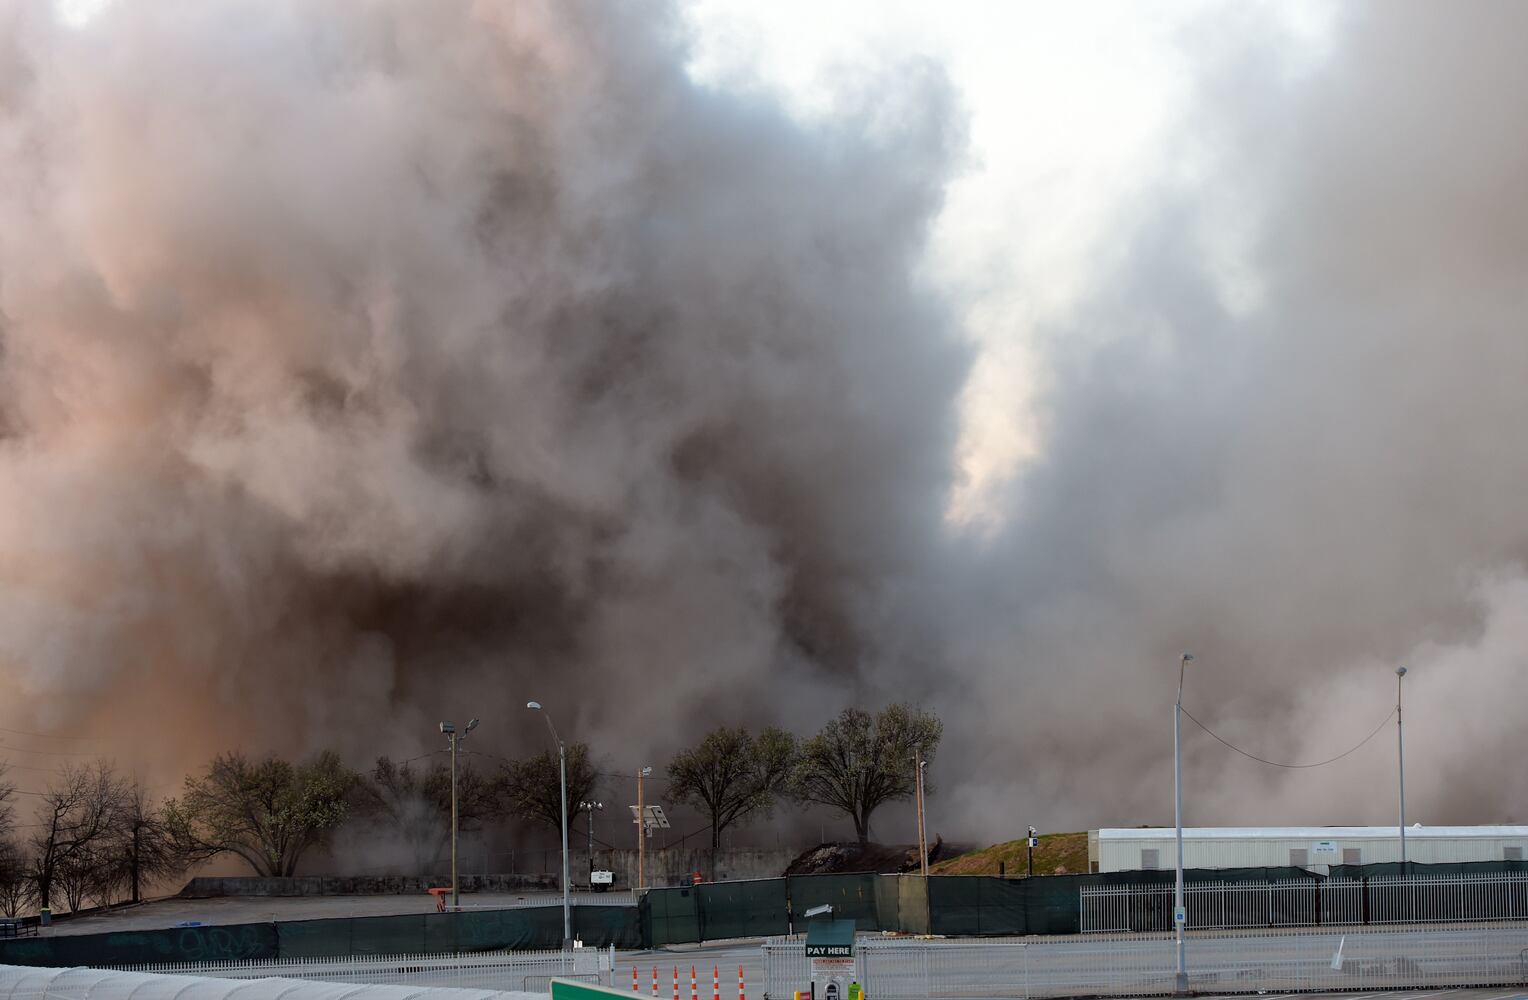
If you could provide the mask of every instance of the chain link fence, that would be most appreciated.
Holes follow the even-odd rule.
[[[1361,878],[1302,879],[1277,882],[1188,883],[1184,889],[1189,928],[1218,929],[1335,926],[1528,920],[1528,872],[1424,875],[1392,875]],[[1085,933],[1171,931],[1174,887],[1160,883],[1080,887],[1081,930]]]

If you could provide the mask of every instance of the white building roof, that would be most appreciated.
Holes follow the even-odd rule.
[[[323,982],[281,978],[242,979],[138,973],[78,968],[17,967],[0,965],[0,998],[7,1000],[36,1000],[43,997],[64,1000],[223,1000],[236,992],[239,1000],[545,1000],[545,994],[409,985],[375,985],[350,982]]]
[[[1260,827],[1184,828],[1183,837],[1202,840],[1301,840],[1374,839],[1398,836],[1398,827],[1391,825],[1368,827]],[[1528,826],[1429,826],[1413,825],[1406,828],[1406,838],[1429,839],[1528,839]],[[1098,840],[1130,840],[1175,838],[1175,828],[1115,828],[1097,830]]]

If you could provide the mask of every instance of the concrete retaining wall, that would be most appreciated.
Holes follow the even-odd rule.
[[[314,876],[283,878],[243,877],[195,877],[180,892],[181,897],[370,895],[423,893],[427,888],[449,886],[449,876]],[[706,881],[736,880],[780,877],[799,851],[789,850],[726,849],[716,852],[714,863],[709,849],[677,848],[647,850],[645,860],[646,885],[656,887],[691,884],[694,872],[701,872]],[[553,891],[560,887],[557,873],[484,875],[462,873],[459,880],[462,892],[504,892]],[[615,871],[615,889],[628,889],[636,885],[638,862],[636,849],[609,851],[595,849],[595,865]],[[575,847],[568,859],[573,887],[588,886],[588,850]],[[555,867],[559,859],[551,853],[547,858]]]
[[[428,888],[449,886],[449,878],[408,876],[356,877],[313,876],[284,878],[242,877],[195,877],[180,892],[181,897],[198,898],[230,896],[303,896],[411,894],[424,893]],[[463,875],[458,880],[463,892],[514,892],[555,890],[558,886],[556,877],[549,875]]]
[[[714,868],[710,849],[675,848],[648,850],[645,856],[645,881],[648,886],[660,887],[693,883],[693,873],[699,871],[706,881],[738,880],[780,877],[800,851],[788,849],[724,849],[716,852]],[[595,849],[595,862],[598,867],[608,867],[615,872],[616,888],[628,888],[636,885],[639,853],[634,849],[610,851]],[[575,886],[587,884],[589,867],[587,850],[576,849],[571,852],[570,863],[571,880]]]

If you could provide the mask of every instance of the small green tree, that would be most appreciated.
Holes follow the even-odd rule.
[[[827,805],[850,815],[861,847],[868,845],[871,814],[885,802],[910,798],[915,786],[913,751],[920,746],[924,759],[932,759],[942,734],[942,724],[935,715],[904,704],[892,704],[874,715],[857,708],[846,709],[824,727],[817,735],[803,742],[791,780],[793,794],[803,801]]]
[[[302,857],[312,848],[326,843],[333,830],[348,817],[359,777],[332,752],[323,751],[297,766],[271,755],[255,762],[239,753],[220,753],[201,776],[187,776],[183,797],[166,802],[165,817],[178,850],[187,858],[202,859],[225,853],[237,855],[260,876],[293,876]]]
[[[778,728],[767,728],[755,739],[745,728],[721,726],[706,734],[699,744],[676,755],[668,767],[671,794],[677,801],[690,803],[707,814],[711,827],[711,845],[713,852],[720,847],[722,830],[753,815],[769,812],[776,795],[788,784],[795,761],[796,741],[792,735]]]

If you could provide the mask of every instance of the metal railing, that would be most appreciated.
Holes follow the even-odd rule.
[[[1417,923],[1490,922],[1528,919],[1528,873],[1379,876],[1360,879],[1304,879],[1281,882],[1191,883],[1185,887],[1188,926],[1192,929],[1220,929],[1375,925]],[[1086,886],[1080,889],[1081,930],[1085,933],[1166,931],[1172,929],[1173,885]]]
[[[1190,933],[1186,948],[1190,987],[1197,992],[1231,993],[1370,990],[1515,985],[1528,981],[1528,925],[1504,927],[1440,928],[1301,929],[1255,933],[1216,931]],[[856,972],[868,995],[881,1000],[970,1000],[1075,996],[1141,996],[1174,992],[1175,959],[1174,939],[1168,934],[1094,935],[1016,940],[862,939],[857,949]],[[779,1000],[806,986],[811,979],[801,940],[775,939],[765,944],[765,998]]]
[[[552,977],[577,979],[608,986],[613,985],[614,949],[583,948],[574,950],[453,955],[399,955],[335,958],[290,958],[267,960],[225,960],[120,966],[119,971],[241,979],[272,977],[365,984],[435,986],[545,992]]]

